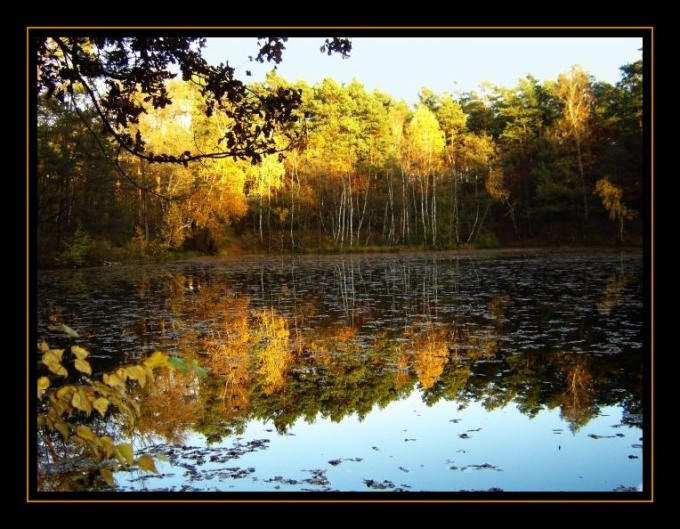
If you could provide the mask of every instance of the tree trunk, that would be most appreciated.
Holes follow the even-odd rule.
[[[587,221],[589,212],[588,207],[587,195],[585,183],[585,179],[583,163],[582,156],[580,135],[575,127],[574,131],[576,147],[577,147],[577,157],[579,172],[581,183],[584,207],[584,220]]]

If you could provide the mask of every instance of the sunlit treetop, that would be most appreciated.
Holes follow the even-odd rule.
[[[267,154],[279,153],[294,143],[295,135],[289,131],[289,145],[283,146],[275,144],[274,131],[286,131],[297,119],[296,111],[302,103],[300,90],[281,87],[267,93],[257,93],[235,76],[235,69],[226,62],[213,67],[201,54],[207,40],[193,37],[41,37],[37,47],[38,93],[48,99],[55,97],[62,102],[81,93],[102,121],[103,129],[121,149],[150,162],[187,164],[198,159],[232,157],[258,162]],[[173,102],[165,83],[179,74],[183,80],[197,84],[205,103],[204,113],[209,117],[218,112],[223,113],[231,124],[211,152],[153,152],[147,149],[145,140],[135,126],[148,107],[163,108]],[[280,63],[287,39],[283,37],[258,38],[259,51],[252,61]],[[338,53],[348,58],[352,43],[347,38],[326,39],[321,48],[321,53]]]

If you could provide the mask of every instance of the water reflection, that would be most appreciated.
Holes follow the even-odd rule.
[[[491,412],[513,403],[524,416],[535,417],[542,409],[557,410],[572,432],[580,431],[605,407],[621,406],[624,424],[640,426],[642,411],[642,276],[640,256],[501,254],[485,257],[434,255],[215,261],[140,268],[44,273],[39,280],[39,334],[53,344],[59,340],[46,326],[59,319],[78,329],[92,344],[95,368],[103,369],[159,348],[185,358],[196,359],[211,372],[205,379],[174,371],[164,372],[155,387],[143,396],[139,434],[178,443],[199,432],[214,444],[231,434],[242,434],[251,420],[269,421],[283,435],[300,419],[313,423],[323,418],[337,423],[353,415],[360,418],[418,391],[427,407],[443,401],[454,401],[463,408],[474,403]]]

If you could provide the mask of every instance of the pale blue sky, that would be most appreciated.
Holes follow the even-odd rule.
[[[418,91],[425,86],[437,93],[476,90],[483,81],[505,86],[515,86],[517,79],[530,73],[540,80],[555,79],[558,74],[578,63],[597,79],[614,83],[620,79],[619,67],[641,58],[642,38],[574,37],[521,37],[491,38],[483,37],[461,38],[383,38],[379,37],[353,38],[351,58],[345,60],[335,55],[330,57],[318,51],[325,38],[302,37],[289,39],[282,62],[278,67],[279,74],[292,82],[302,78],[312,85],[329,76],[344,84],[355,77],[370,90],[377,88],[411,104],[417,101]],[[256,37],[244,38],[209,38],[205,55],[208,60],[216,63],[228,60],[230,65],[236,67],[240,79],[259,81],[273,65],[249,62],[248,55],[256,56],[258,50]],[[251,70],[253,76],[247,79],[245,70]]]

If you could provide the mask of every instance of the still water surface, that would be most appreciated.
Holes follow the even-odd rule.
[[[155,265],[41,273],[38,280],[38,335],[59,346],[60,337],[48,329],[48,321],[62,321],[77,329],[92,353],[93,368],[103,370],[141,359],[157,349],[196,362],[208,370],[207,376],[168,370],[141,399],[143,415],[133,439],[138,451],[155,455],[159,476],[123,471],[115,475],[120,490],[225,491],[440,491],[479,490],[528,491],[603,491],[640,489],[642,481],[642,380],[643,346],[642,259],[639,253],[601,252],[554,253],[523,251],[400,255],[210,259]]]

